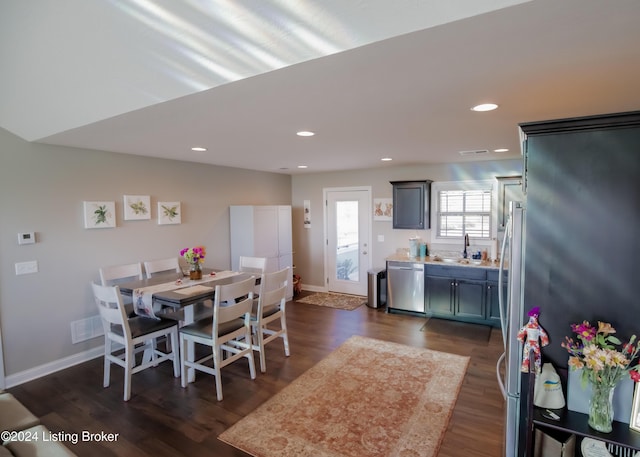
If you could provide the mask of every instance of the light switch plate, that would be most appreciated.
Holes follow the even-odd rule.
[[[18,243],[19,245],[30,244],[34,244],[35,242],[35,232],[26,232],[22,233],[18,233]]]
[[[384,235],[378,235],[378,242],[384,242]]]
[[[15,263],[15,267],[16,275],[21,275],[34,273],[38,273],[38,264],[36,260],[30,261]]]

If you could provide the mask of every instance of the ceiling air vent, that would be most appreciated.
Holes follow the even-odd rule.
[[[486,150],[473,150],[463,151],[459,151],[459,154],[463,156],[476,155],[487,154],[490,152],[489,151],[485,149]]]

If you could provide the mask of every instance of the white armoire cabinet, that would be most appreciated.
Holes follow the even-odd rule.
[[[267,272],[273,272],[288,266],[293,270],[292,235],[292,227],[291,206],[279,205],[275,206],[246,206],[230,206],[230,222],[231,258],[232,270],[237,271],[239,267],[239,260],[240,256],[267,257]],[[290,278],[287,293],[287,299],[293,298],[293,278]]]

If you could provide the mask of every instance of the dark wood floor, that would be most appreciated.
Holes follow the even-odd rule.
[[[118,367],[112,367],[110,388],[102,389],[102,359],[96,359],[8,390],[27,406],[51,431],[71,433],[118,433],[116,442],[83,442],[67,445],[80,456],[247,456],[216,439],[220,433],[253,410],[327,355],[352,335],[359,335],[447,352],[471,356],[470,364],[440,452],[439,457],[495,457],[501,455],[504,404],[495,377],[495,363],[501,352],[502,341],[499,329],[435,320],[426,325],[426,318],[393,314],[363,306],[351,312],[298,303],[289,303],[287,311],[292,356],[285,358],[279,341],[269,344],[267,352],[267,373],[258,373],[256,380],[250,380],[246,361],[240,361],[223,369],[223,402],[217,402],[213,377],[199,372],[196,382],[183,389],[178,379],[172,377],[170,363],[133,375],[131,400],[123,403],[123,371]]]

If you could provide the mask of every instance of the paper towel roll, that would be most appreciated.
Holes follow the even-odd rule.
[[[494,261],[498,259],[498,242],[497,238],[492,238],[491,243],[491,248],[490,259]]]

